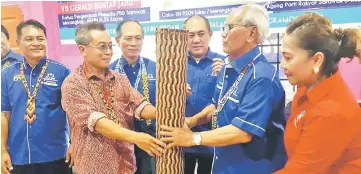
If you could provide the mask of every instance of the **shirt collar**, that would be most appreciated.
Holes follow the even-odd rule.
[[[121,59],[123,67],[121,68],[123,68],[128,65],[129,65],[124,56],[122,56]],[[137,65],[134,67],[140,67],[138,66],[140,63],[140,56],[139,56],[135,65]]]
[[[41,59],[40,60],[38,64],[36,64],[34,68],[30,66],[27,62],[25,58],[22,59],[22,60],[24,64],[24,68],[27,69],[36,69],[40,68],[44,66],[47,60],[47,57],[46,56]]]
[[[213,59],[216,57],[214,55],[215,53],[211,51],[211,50],[208,46],[208,50],[204,58],[206,58],[213,61]],[[188,57],[189,59],[193,59],[193,55],[189,52],[191,51],[188,51]]]
[[[98,77],[89,70],[86,66],[85,61],[82,66],[81,64],[80,71],[83,72],[87,80],[89,80],[93,78],[96,79],[101,79],[105,81],[111,80],[111,79],[115,78],[114,74],[107,68],[106,70],[105,79],[103,79],[99,77]]]
[[[307,99],[313,104],[315,104],[325,97],[330,91],[336,88],[341,84],[344,83],[343,81],[340,73],[338,69],[337,72],[324,80],[317,85],[310,91],[306,93]],[[306,91],[305,88],[304,90]]]
[[[18,54],[15,53],[10,49],[7,54],[2,60],[2,62],[7,60],[10,59],[14,59],[18,61],[22,61],[22,56]]]
[[[229,64],[235,69],[237,73],[241,73],[244,68],[249,64],[251,60],[255,58],[259,53],[260,55],[260,50],[258,46],[257,46],[245,54],[239,57],[235,60],[228,63]]]

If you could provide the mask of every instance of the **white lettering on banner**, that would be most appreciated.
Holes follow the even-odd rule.
[[[132,1],[121,1],[119,4],[118,8],[123,7],[133,6],[134,2]]]
[[[146,13],[145,9],[140,9],[142,10],[126,10],[126,14],[129,15],[144,14]]]
[[[297,6],[297,2],[285,2],[285,7],[293,7]]]
[[[70,6],[70,10],[71,12],[82,11],[92,10],[93,6],[93,5],[92,3],[89,3],[85,4],[75,4]]]
[[[275,23],[289,23],[293,21],[296,17],[297,16],[291,16],[287,17],[273,18],[269,18],[269,20],[270,24]]]
[[[315,1],[299,1],[298,4],[300,6],[313,6],[317,4],[319,2]]]
[[[114,1],[110,2],[95,2],[94,5],[94,10],[106,9],[116,7],[116,2]]]
[[[162,13],[162,17],[174,17],[174,14],[170,13],[166,12],[168,13]]]
[[[277,8],[282,9],[283,8],[283,4],[268,4],[267,3],[266,8],[270,9],[274,9]]]

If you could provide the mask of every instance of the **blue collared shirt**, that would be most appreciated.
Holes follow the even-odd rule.
[[[149,100],[154,107],[156,103],[155,99],[156,85],[156,63],[153,61],[147,58],[143,58],[148,76]],[[138,73],[140,69],[140,60],[138,57],[137,63],[133,66],[129,64],[128,63],[124,57],[122,56],[121,60],[122,62],[123,68],[132,86],[134,87]],[[146,130],[146,124],[144,120],[136,120],[135,123],[135,130],[141,132],[145,132]],[[143,96],[143,83],[141,78],[137,89]],[[109,66],[109,69],[114,70],[116,69],[116,65],[118,64],[119,59],[115,61]],[[156,128],[155,127],[155,120],[152,120],[152,133],[155,137]]]
[[[15,53],[11,50],[9,50],[9,51],[5,57],[1,60],[1,69],[4,69],[4,66],[7,61],[9,61],[9,62],[8,66],[15,64],[17,62],[19,62],[23,60],[23,56],[19,54]]]
[[[188,60],[187,79],[187,83],[191,86],[192,92],[191,96],[187,97],[186,104],[186,116],[189,117],[193,116],[198,113],[202,111],[206,106],[212,103],[211,100],[213,96],[216,84],[217,76],[216,74],[212,74],[212,66],[214,58],[219,58],[224,59],[225,56],[221,55],[217,53],[213,52],[209,49],[205,57],[201,59],[198,63],[194,60],[190,53],[188,53]],[[200,153],[213,154],[213,148],[204,146],[195,146],[197,147],[185,148],[185,152],[190,153]],[[192,127],[192,131],[197,132],[206,131],[210,129],[210,124],[203,124],[205,125],[200,125],[193,128]]]
[[[251,142],[243,144],[238,144],[222,147],[215,147],[214,154],[213,174],[269,174],[283,167],[287,159],[283,143],[284,130],[286,119],[284,111],[285,103],[285,93],[283,88],[277,75],[277,71],[266,59],[260,52],[259,48],[256,47],[244,55],[224,66],[217,81],[217,84],[213,99],[214,103],[218,102],[219,94],[223,87],[222,97],[225,95],[244,68],[253,60],[243,78],[238,85],[236,90],[225,104],[222,111],[218,115],[218,127],[223,127],[228,125],[232,125],[254,136]]]
[[[28,97],[21,79],[20,70],[21,62],[18,62],[3,70],[1,74],[1,108],[2,112],[10,112],[8,143],[9,152],[13,165],[21,165],[54,161],[65,157],[66,151],[68,146],[69,132],[68,124],[66,114],[61,105],[61,86],[64,80],[68,75],[70,71],[63,65],[49,59],[48,67],[44,75],[35,99],[36,103],[36,108],[35,113],[37,118],[32,124],[28,124],[24,119],[26,111]],[[33,69],[24,59],[25,65],[24,72],[31,94],[34,90],[36,84],[47,58],[45,56]]]

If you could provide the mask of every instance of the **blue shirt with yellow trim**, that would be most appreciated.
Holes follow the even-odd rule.
[[[260,52],[259,48],[256,47],[244,55],[224,66],[217,81],[217,84],[213,99],[214,103],[218,102],[219,95],[222,89],[222,98],[230,88],[245,67],[254,59],[243,78],[238,85],[236,90],[225,104],[222,111],[218,115],[218,127],[223,127],[228,125],[232,125],[252,135],[253,137],[250,143],[246,143],[214,148],[214,154],[213,174],[269,174],[283,167],[287,159],[284,147],[283,138],[286,119],[284,111],[285,103],[285,93],[283,88],[277,75],[277,71],[266,59]]]
[[[5,57],[1,60],[1,69],[4,69],[4,65],[7,64],[7,66],[9,66],[15,64],[17,62],[21,62],[23,60],[23,56],[19,54],[15,53],[11,50],[9,50],[9,51]],[[5,62],[9,62],[8,64]]]
[[[65,157],[66,151],[68,146],[69,130],[66,114],[61,105],[61,85],[70,72],[65,66],[49,59],[48,67],[44,75],[35,99],[36,103],[36,108],[35,113],[37,118],[32,124],[28,124],[24,119],[26,111],[28,97],[23,84],[21,80],[20,69],[22,62],[18,62],[2,70],[1,77],[1,108],[2,112],[10,112],[8,143],[8,149],[13,165],[21,165],[54,161]],[[46,62],[47,57],[45,57],[33,68],[23,59],[25,66],[24,73],[31,93],[33,92],[42,69]]]
[[[155,99],[156,87],[156,63],[153,61],[147,58],[143,58],[145,64],[148,77],[149,98],[150,102],[154,107],[156,103]],[[119,60],[123,61],[122,62],[123,68],[133,88],[134,86],[135,88],[135,84],[138,73],[140,69],[140,58],[138,58],[137,63],[134,65],[130,65],[123,56],[119,59],[118,59],[112,63],[109,67],[109,69],[114,70],[115,70]],[[135,123],[135,130],[139,132],[146,132],[147,129],[145,120],[136,120]],[[143,95],[143,83],[142,79],[140,79],[137,90]],[[155,135],[156,130],[155,125],[155,120],[152,120],[152,133],[154,137]]]
[[[226,57],[222,55],[214,52],[208,49],[207,55],[198,62],[195,61],[190,53],[188,53],[187,83],[191,86],[192,92],[191,96],[187,97],[186,102],[186,117],[190,117],[202,111],[207,105],[211,104],[212,99],[216,86],[217,74],[212,73],[212,66],[214,58],[219,58],[223,59]],[[213,148],[205,146],[197,146],[195,147],[185,148],[185,153],[194,153],[213,154]],[[206,124],[197,126],[191,129],[194,132],[198,132],[210,130],[210,124]]]

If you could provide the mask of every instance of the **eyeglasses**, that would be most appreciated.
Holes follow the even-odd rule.
[[[225,24],[223,28],[222,26],[222,31],[226,33],[227,33],[234,28],[239,26],[248,27],[255,27],[255,25],[248,25],[234,24]]]
[[[105,53],[108,51],[108,48],[111,52],[113,50],[113,46],[116,46],[112,44],[107,46],[105,45],[94,46],[92,45],[88,45],[85,47],[89,47],[97,49],[102,52]]]

